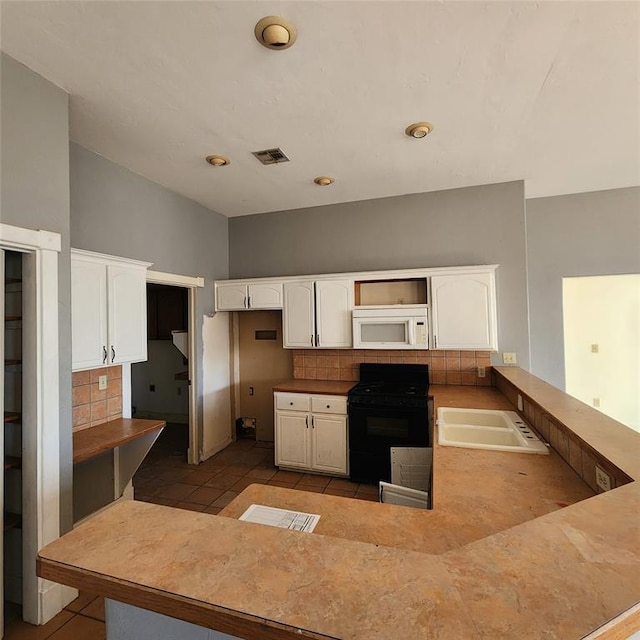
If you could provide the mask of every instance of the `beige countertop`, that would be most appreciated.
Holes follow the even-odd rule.
[[[435,453],[434,512],[424,512],[330,496],[251,486],[224,513],[235,516],[246,500],[295,501],[322,515],[316,534],[284,531],[222,517],[133,502],[118,504],[44,548],[39,556],[39,576],[245,638],[414,639],[578,639],[640,601],[640,531],[638,520],[640,485],[635,482],[587,499],[593,493],[553,451],[550,456],[455,450],[439,446]],[[504,397],[493,389],[433,387],[436,403],[463,406],[464,398],[504,406]],[[370,522],[355,541],[352,523]]]
[[[331,395],[347,395],[350,389],[358,383],[351,381],[339,381],[313,380],[293,379],[279,383],[273,387],[273,391],[278,392],[306,393],[310,394]]]

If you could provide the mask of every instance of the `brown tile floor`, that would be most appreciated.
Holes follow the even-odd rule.
[[[259,444],[251,440],[243,440],[233,443],[221,452],[197,466],[186,464],[186,451],[188,439],[186,427],[182,425],[168,425],[133,478],[135,499],[185,509],[216,514],[250,484],[257,483],[368,500],[377,501],[377,487],[370,485],[363,485],[344,479],[278,470],[273,464],[274,456],[273,447]],[[105,639],[104,618],[104,600],[92,594],[83,593],[61,613],[44,626],[36,627],[21,621],[19,608],[9,604],[5,608],[5,640],[101,640]]]

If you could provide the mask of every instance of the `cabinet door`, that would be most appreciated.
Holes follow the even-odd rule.
[[[434,349],[483,349],[492,350],[497,349],[495,285],[493,273],[481,273],[477,274],[432,276],[431,281],[433,310]]]
[[[316,282],[316,299],[317,331],[318,337],[316,347],[331,348],[352,347],[352,325],[353,293],[353,282],[348,280],[327,280]]]
[[[248,308],[253,309],[282,309],[282,283],[266,283],[262,284],[248,284]]]
[[[72,370],[78,370],[98,367],[105,364],[108,346],[107,327],[107,316],[106,265],[95,261],[88,261],[72,256],[71,260],[72,346]]]
[[[309,434],[310,428],[310,421],[309,414],[300,412],[278,412],[276,413],[275,436],[275,462],[277,466],[295,467],[308,469],[310,465],[310,438]]]
[[[327,414],[312,414],[311,444],[312,455],[311,466],[313,470],[334,473],[347,474],[347,467],[348,450],[347,443],[347,417]]]
[[[219,311],[242,310],[247,308],[247,286],[244,284],[219,284],[216,289],[216,309]]]
[[[117,364],[127,362],[138,362],[147,360],[147,335],[146,270],[139,268],[107,265],[108,320],[109,352],[108,360],[109,364]]]
[[[314,285],[312,281],[284,283],[283,332],[283,346],[290,348],[312,348],[314,344],[315,329],[314,306]]]

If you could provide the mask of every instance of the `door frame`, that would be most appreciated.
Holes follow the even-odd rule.
[[[147,270],[147,283],[160,284],[185,288],[188,290],[188,313],[189,393],[189,448],[187,454],[187,460],[189,464],[198,464],[200,460],[200,452],[202,445],[199,436],[200,432],[197,409],[197,401],[199,384],[198,369],[196,365],[197,352],[196,347],[196,301],[197,289],[204,287],[204,277],[187,276],[149,270]]]
[[[23,459],[23,525],[23,619],[33,624],[43,624],[60,611],[76,595],[75,591],[36,576],[36,557],[40,549],[60,536],[60,424],[58,259],[62,249],[61,234],[41,230],[31,230],[0,223],[0,248],[27,254],[23,266]]]

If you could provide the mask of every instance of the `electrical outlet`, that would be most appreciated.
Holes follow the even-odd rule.
[[[602,469],[597,465],[595,465],[596,483],[598,487],[604,491],[609,491],[611,488],[611,479],[609,475]]]
[[[594,353],[599,353],[599,344],[591,344],[591,352]]]
[[[504,352],[503,355],[503,363],[506,364],[515,364],[517,363],[517,359],[516,354],[515,352]]]
[[[150,392],[155,392],[155,384],[150,384],[149,389]]]
[[[254,388],[255,387],[251,386],[249,388],[249,395],[252,396],[254,395]]]
[[[523,411],[524,409],[523,399],[521,395],[519,394],[518,393],[517,400],[517,407],[519,411]]]
[[[478,366],[477,369],[477,374],[478,378],[485,378],[486,376],[486,367],[482,366]]]
[[[594,398],[593,399],[593,405],[595,408],[599,408],[601,403],[600,398],[596,398],[598,397]]]
[[[107,388],[107,376],[105,375],[100,375],[98,378],[98,389],[101,390],[106,390]]]

